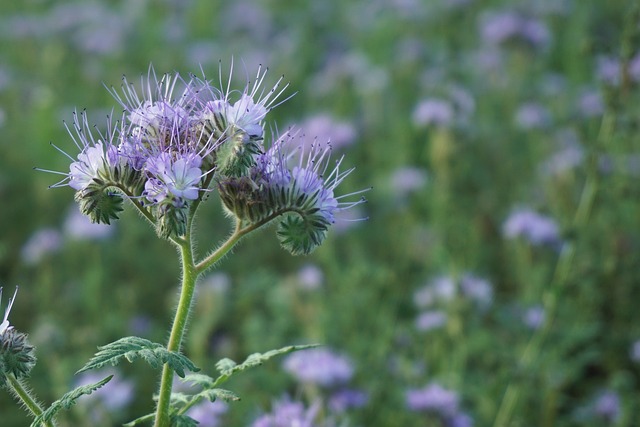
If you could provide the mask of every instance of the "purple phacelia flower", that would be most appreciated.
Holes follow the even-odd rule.
[[[113,235],[114,230],[114,226],[111,225],[101,224],[91,222],[89,218],[81,213],[75,205],[69,210],[63,225],[64,234],[71,239],[76,240],[101,240],[106,239]]]
[[[540,328],[543,324],[545,320],[546,316],[544,308],[540,305],[536,305],[525,310],[523,317],[523,321],[526,326],[533,330]]]
[[[293,353],[286,358],[283,363],[284,369],[295,377],[301,382],[315,384],[325,387],[329,387],[345,383],[351,379],[354,369],[351,360],[345,356],[337,354],[329,350],[322,348],[317,348]]]
[[[202,160],[199,156],[193,155],[182,157],[175,159],[168,153],[161,153],[159,156],[148,159],[145,166],[145,170],[150,174],[150,178],[145,185],[145,195],[150,202],[155,203],[161,203],[167,198],[173,199],[176,206],[184,204],[184,200],[194,200],[198,198],[200,189],[199,185],[200,181],[203,176],[200,167]]]
[[[610,390],[605,390],[597,397],[593,404],[592,409],[595,415],[609,423],[615,423],[619,418],[621,414],[620,396],[614,391]]]
[[[493,288],[491,284],[488,280],[476,276],[470,273],[465,273],[460,280],[460,287],[463,295],[476,303],[481,307],[486,307],[490,305],[493,300]]]
[[[430,412],[445,417],[450,417],[458,412],[460,398],[457,392],[442,387],[439,383],[432,382],[428,385],[419,389],[411,389],[407,391],[405,397],[407,406],[411,411],[422,412]]]
[[[434,125],[441,126],[447,126],[451,124],[454,118],[454,110],[452,104],[447,100],[431,98],[423,100],[415,107],[412,118],[415,125],[421,127]]]
[[[297,276],[298,282],[300,287],[307,290],[314,290],[319,289],[323,285],[324,279],[324,274],[322,270],[316,265],[312,264],[307,264],[299,269]]]
[[[59,231],[51,228],[45,228],[35,232],[27,241],[21,249],[21,257],[26,264],[33,265],[38,263],[48,254],[56,252],[62,247],[63,239]]]
[[[221,417],[228,411],[228,404],[222,401],[218,400],[211,402],[206,399],[191,408],[186,412],[186,415],[198,422],[198,426],[203,427],[217,427],[222,425]]]
[[[632,343],[629,354],[632,361],[637,363],[640,362],[640,339]]]
[[[394,191],[402,196],[405,196],[422,188],[427,184],[427,174],[423,169],[414,167],[403,167],[395,170],[390,177],[390,184]]]
[[[339,413],[343,413],[352,408],[360,408],[364,406],[368,403],[369,397],[367,393],[361,390],[349,389],[341,389],[331,394],[328,405],[333,412]]]
[[[328,141],[334,149],[340,149],[350,145],[356,140],[356,131],[352,125],[347,122],[338,120],[326,113],[322,113],[309,117],[301,123],[298,127],[304,131],[304,145],[310,145],[317,141]]]
[[[527,209],[518,209],[511,213],[503,225],[503,233],[508,238],[524,237],[531,243],[535,245],[552,244],[558,243],[560,239],[558,224],[551,218]]]
[[[487,13],[481,17],[480,26],[480,30],[481,36],[484,42],[491,45],[496,45],[506,43],[510,41],[522,41],[533,47],[540,48],[546,47],[551,42],[551,35],[547,27],[543,22],[509,11],[501,11]]]
[[[317,419],[321,409],[320,401],[317,401],[308,408],[301,402],[292,401],[287,397],[273,403],[273,408],[271,413],[265,414],[257,418],[251,425],[253,427],[320,427],[325,424],[320,424]]]
[[[515,121],[519,128],[526,130],[539,129],[548,126],[551,117],[547,109],[536,103],[530,102],[522,105],[517,111],[515,117]]]
[[[447,321],[447,315],[444,311],[438,310],[432,310],[430,311],[425,311],[419,314],[415,321],[415,325],[417,330],[421,332],[427,332],[431,330],[438,329],[446,325]]]

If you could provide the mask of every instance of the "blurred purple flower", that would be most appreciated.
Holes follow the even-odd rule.
[[[133,401],[135,388],[132,381],[122,379],[120,373],[114,369],[106,369],[102,370],[85,372],[79,375],[75,382],[75,386],[87,385],[97,382],[110,375],[115,375],[106,385],[80,400],[81,404],[86,405],[95,409],[94,416],[100,418],[100,411],[105,410],[109,413],[114,415],[118,414]]]
[[[341,389],[330,396],[328,404],[331,410],[337,413],[342,413],[352,408],[359,408],[364,406],[368,403],[369,397],[367,393],[361,390],[349,389]]]
[[[629,76],[632,80],[637,82],[640,81],[640,52],[634,55],[629,61],[627,68],[627,72]]]
[[[427,182],[427,174],[423,169],[414,167],[402,167],[395,170],[392,174],[390,180],[391,186],[394,192],[398,193],[403,197],[424,187]]]
[[[129,329],[131,333],[137,336],[144,336],[148,334],[152,326],[152,320],[148,316],[142,315],[134,315],[129,321]]]
[[[345,356],[336,354],[328,349],[322,348],[314,348],[312,349],[295,352],[286,357],[283,363],[284,369],[295,377],[301,382],[315,384],[325,387],[329,387],[340,384],[344,384],[352,378],[354,369],[351,360]]]
[[[601,95],[599,91],[594,89],[585,91],[581,94],[578,100],[578,109],[582,116],[587,117],[587,118],[600,116],[603,114],[605,107],[604,102]]]
[[[593,412],[599,417],[610,423],[616,422],[620,416],[621,408],[619,395],[615,392],[611,390],[605,390],[597,397],[593,405]]]
[[[451,124],[454,118],[454,110],[452,104],[446,100],[433,98],[429,98],[419,102],[415,108],[413,114],[413,121],[416,126],[420,127],[424,127],[432,125],[447,126]]]
[[[65,220],[63,227],[64,233],[72,239],[77,240],[100,240],[108,238],[112,236],[115,229],[114,225],[95,223],[90,220],[88,216],[82,214],[78,208],[75,204],[70,210]]]
[[[450,417],[447,421],[447,427],[473,427],[473,420],[468,414],[460,412]]]
[[[201,288],[206,289],[213,291],[217,293],[224,293],[230,288],[231,284],[231,279],[227,273],[221,272],[217,272],[209,274],[203,278]]]
[[[416,329],[421,332],[425,332],[443,327],[447,322],[447,315],[444,311],[438,310],[431,310],[429,311],[425,311],[419,314],[416,319],[415,322]]]
[[[503,234],[508,238],[513,239],[519,237],[524,237],[532,244],[536,245],[551,244],[555,244],[559,242],[559,228],[555,221],[551,218],[527,209],[518,209],[511,213],[503,225]]]
[[[488,280],[475,276],[470,273],[465,273],[462,277],[460,283],[461,291],[464,296],[475,302],[482,307],[487,307],[493,302],[493,288],[491,284]]]
[[[524,324],[531,329],[535,330],[541,327],[545,320],[545,316],[546,316],[544,308],[538,305],[529,308],[524,312],[523,319]]]
[[[480,23],[480,35],[484,42],[491,45],[497,45],[512,41],[522,41],[536,48],[543,48],[549,45],[551,38],[551,34],[547,26],[542,22],[533,18],[526,17],[511,11],[500,11],[496,12],[490,12],[481,16]]]
[[[62,246],[63,240],[61,235],[57,230],[50,228],[44,228],[34,232],[21,249],[21,257],[24,262],[29,265],[34,265],[38,263],[46,256],[51,253],[57,252]]]
[[[548,126],[551,120],[551,116],[548,110],[539,104],[533,102],[529,102],[520,106],[517,111],[515,117],[515,121],[518,126],[519,127],[524,130],[539,129]]]
[[[634,342],[631,347],[630,352],[630,357],[632,361],[637,363],[640,362],[640,339]]]
[[[622,66],[619,60],[615,58],[611,57],[600,57],[597,61],[596,70],[596,74],[599,80],[609,85],[613,86],[617,86],[621,83]]]
[[[428,385],[419,389],[411,389],[407,391],[405,397],[407,406],[409,410],[419,412],[431,412],[444,417],[450,417],[454,415],[458,412],[459,402],[459,397],[456,392],[443,387],[437,383],[433,382]]]
[[[186,415],[197,421],[199,427],[217,427],[222,425],[220,418],[228,411],[228,406],[225,402],[218,400],[211,402],[206,399],[191,408],[186,412]]]
[[[321,408],[319,400],[317,401],[308,408],[301,402],[292,401],[288,398],[285,398],[273,403],[273,407],[271,413],[265,414],[256,419],[250,426],[255,427],[320,427],[316,420]]]
[[[541,164],[541,171],[546,175],[552,176],[561,174],[578,166],[584,161],[584,151],[578,139],[576,132],[571,129],[567,129],[557,133],[559,141],[560,149],[545,161]]]
[[[315,141],[329,141],[331,146],[335,149],[340,149],[354,143],[356,139],[357,135],[355,128],[348,121],[341,121],[336,119],[327,113],[321,113],[316,115],[309,117],[301,123],[298,127],[303,130],[304,134],[305,144],[310,145]]]
[[[306,264],[300,268],[297,275],[298,283],[301,288],[307,290],[314,290],[318,289],[323,285],[324,281],[324,273],[317,265],[313,264]]]

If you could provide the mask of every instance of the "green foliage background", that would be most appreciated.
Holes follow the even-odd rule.
[[[618,85],[609,85],[596,78],[599,59],[615,56],[624,66],[640,49],[640,15],[633,1],[471,1],[456,7],[444,1],[290,1],[224,2],[207,0],[70,2],[31,0],[0,4],[0,283],[8,289],[21,286],[10,320],[37,345],[39,361],[33,373],[33,387],[42,399],[51,402],[70,389],[73,375],[100,346],[131,333],[132,319],[145,319],[144,338],[163,343],[177,293],[179,270],[175,251],[129,209],[117,223],[114,236],[106,241],[65,241],[63,248],[34,265],[25,263],[20,250],[34,232],[45,227],[60,228],[74,200],[71,188],[48,189],[58,177],[32,169],[68,170],[69,160],[48,142],[75,156],[75,149],[62,123],[77,109],[87,108],[90,120],[99,125],[116,104],[102,84],[118,86],[123,73],[132,81],[152,64],[158,72],[194,72],[217,78],[218,64],[245,63],[250,76],[260,62],[268,67],[273,82],[283,73],[298,94],[270,114],[280,129],[325,111],[357,128],[356,142],[345,151],[345,163],[358,168],[339,189],[344,193],[373,185],[362,213],[369,221],[353,223],[346,232],[331,231],[327,242],[309,258],[293,258],[279,248],[272,228],[244,240],[218,267],[231,278],[228,292],[220,294],[203,288],[195,306],[185,351],[198,365],[212,372],[215,361],[226,356],[241,361],[249,354],[293,344],[321,342],[352,358],[357,369],[352,385],[369,392],[369,404],[349,414],[350,426],[432,425],[423,415],[406,410],[405,390],[437,381],[460,393],[463,407],[480,427],[492,424],[508,383],[516,384],[522,392],[515,411],[513,426],[601,425],[602,421],[578,416],[602,389],[614,390],[621,397],[621,415],[614,425],[631,426],[640,415],[640,366],[630,358],[630,347],[640,336],[639,292],[640,240],[638,83],[626,73]],[[567,279],[558,293],[556,316],[532,366],[523,373],[515,368],[532,333],[521,321],[521,308],[544,303],[559,256],[558,251],[503,238],[502,225],[512,209],[523,204],[554,218],[576,250]],[[415,329],[414,292],[437,275],[461,276],[466,270],[492,281],[494,302],[483,312],[459,299],[447,306],[448,322],[444,328],[424,333]],[[549,29],[552,41],[541,50],[520,42],[500,46],[501,66],[485,70],[476,59],[483,48],[478,29],[487,11],[514,10],[540,19]],[[301,395],[299,385],[274,362],[230,381],[227,386],[243,398],[225,416],[229,425],[245,425],[284,392]],[[473,114],[451,126],[422,128],[411,121],[419,100],[445,96],[452,85],[462,87],[476,101]],[[136,398],[128,411],[111,419],[113,426],[150,411],[158,374],[143,364],[123,365],[120,374],[135,381]],[[584,162],[559,174],[542,174],[540,165],[559,149],[558,131],[574,131],[586,152]],[[231,231],[214,196],[198,216],[199,246],[206,251]],[[426,170],[429,183],[404,198],[390,180],[397,169],[410,166]],[[526,130],[513,123],[517,108],[533,100],[551,113],[546,126]],[[571,226],[590,168],[595,168],[596,196],[585,227]],[[301,291],[296,272],[308,262],[324,271],[324,287],[314,292]],[[578,113],[577,101],[586,88],[601,93],[605,112],[590,118]],[[1,425],[18,426],[29,422],[5,392],[0,395]],[[79,407],[63,423],[76,426],[83,415]],[[603,116],[611,125],[602,130]]]

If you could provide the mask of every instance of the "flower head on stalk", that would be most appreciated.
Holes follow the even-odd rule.
[[[210,136],[218,140],[225,139],[217,153],[218,168],[224,175],[239,176],[247,172],[249,168],[255,164],[256,158],[262,150],[262,143],[264,132],[264,119],[269,111],[289,99],[292,95],[282,100],[277,100],[287,88],[289,83],[282,84],[282,76],[270,90],[265,90],[263,84],[268,70],[260,66],[253,81],[249,80],[242,91],[232,90],[230,86],[233,68],[233,63],[225,91],[215,89],[209,92],[209,99],[204,98],[201,119],[205,130]],[[224,86],[220,80],[220,88]]]
[[[34,353],[34,348],[27,340],[27,335],[18,331],[9,323],[8,318],[17,293],[17,287],[13,296],[9,301],[0,327],[0,386],[4,385],[6,380],[5,376],[11,374],[17,378],[21,378],[27,376],[35,364],[36,360]],[[2,288],[0,288],[0,304],[2,295]]]
[[[354,169],[341,170],[343,156],[333,163],[330,159],[331,149],[329,144],[324,145],[316,143],[307,149],[303,145],[295,145],[295,135],[286,133],[275,141],[269,149],[258,157],[256,162],[247,175],[240,177],[222,177],[218,186],[225,207],[240,220],[252,223],[259,223],[282,216],[276,233],[282,246],[294,255],[310,253],[324,241],[328,229],[335,221],[335,214],[364,202],[363,197],[353,201],[342,202],[341,199],[362,193],[367,189],[341,196],[336,196],[334,191]]]

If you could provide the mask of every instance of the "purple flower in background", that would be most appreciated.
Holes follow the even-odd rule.
[[[459,397],[457,392],[442,387],[439,383],[433,382],[423,388],[415,389],[411,389],[406,392],[405,397],[407,407],[412,411],[421,412],[431,412],[446,417],[452,416],[458,412],[459,402]]]
[[[422,332],[425,332],[443,327],[447,322],[447,315],[444,311],[436,310],[432,310],[430,311],[426,311],[419,314],[415,321],[416,329]]]
[[[272,413],[265,414],[256,419],[250,426],[254,427],[319,427],[323,424],[318,424],[316,420],[319,414],[321,406],[318,400],[308,408],[301,402],[292,401],[287,397],[273,403]]]
[[[226,273],[222,272],[215,272],[209,274],[205,277],[202,280],[201,288],[211,290],[217,293],[224,293],[230,288],[231,284],[231,280],[230,276]]]
[[[482,15],[480,22],[480,34],[484,42],[490,45],[497,45],[512,41],[522,41],[536,48],[543,48],[549,45],[551,38],[551,34],[547,26],[542,22],[535,19],[526,17],[511,11],[502,11],[498,12],[490,12]]]
[[[578,166],[583,162],[584,156],[584,151],[576,133],[571,128],[558,132],[557,136],[559,140],[560,149],[545,161],[541,166],[541,171],[546,175],[559,175]]]
[[[85,385],[97,382],[110,375],[115,375],[107,384],[79,401],[79,404],[85,405],[90,408],[94,421],[104,420],[105,412],[112,415],[118,415],[133,401],[135,388],[131,381],[122,379],[120,373],[113,369],[85,372],[80,375],[75,382],[75,387]]]
[[[543,307],[539,305],[528,308],[524,313],[523,320],[524,324],[531,329],[535,330],[541,327],[545,320],[546,315]]]
[[[414,167],[402,167],[395,170],[390,177],[391,188],[402,197],[403,197],[424,187],[427,182],[427,174],[423,169]]]
[[[197,421],[199,427],[217,427],[223,425],[220,419],[228,410],[228,406],[225,402],[218,400],[211,402],[206,399],[191,408],[186,412],[186,415]]]
[[[579,97],[578,102],[578,109],[583,116],[588,118],[601,116],[603,114],[605,107],[604,102],[601,95],[599,91],[595,90],[587,90],[582,93]]]
[[[102,240],[112,236],[115,228],[113,225],[94,223],[86,216],[82,214],[75,204],[70,209],[63,226],[64,234],[70,238],[76,240]]]
[[[329,399],[329,406],[333,412],[342,413],[352,408],[359,408],[364,406],[368,403],[369,397],[367,393],[361,390],[349,389],[342,389],[332,393]]]
[[[630,357],[632,361],[637,363],[640,362],[640,339],[635,341],[632,345],[630,349]]]
[[[482,307],[486,307],[490,305],[493,300],[493,288],[491,284],[488,280],[475,276],[470,273],[465,273],[460,280],[460,286],[462,294]]]
[[[523,237],[531,243],[535,245],[554,244],[558,243],[560,239],[558,225],[552,218],[537,213],[528,209],[518,209],[511,213],[503,225],[503,233],[506,237],[511,239],[519,237]]]
[[[415,108],[412,116],[414,124],[419,127],[424,127],[433,125],[442,126],[447,126],[451,124],[454,118],[454,110],[452,105],[449,101],[441,99],[431,98],[420,101]]]
[[[620,62],[617,58],[609,57],[601,57],[597,59],[596,70],[596,74],[599,80],[609,85],[614,86],[618,86],[621,81],[622,70],[622,66]]]
[[[306,264],[299,269],[297,276],[299,286],[303,289],[308,290],[314,290],[318,289],[323,285],[324,281],[324,274],[318,266],[314,264]]]
[[[516,112],[515,121],[518,126],[519,127],[524,130],[539,129],[548,126],[551,117],[547,109],[536,103],[531,102],[522,105]]]
[[[283,363],[284,369],[302,382],[316,384],[325,387],[329,387],[345,383],[351,379],[354,369],[351,360],[345,356],[337,354],[327,349],[321,348],[314,348],[293,353],[286,358]]]
[[[593,404],[592,411],[599,417],[609,423],[615,423],[620,416],[621,410],[620,399],[618,394],[611,390],[605,390],[598,396]]]
[[[21,249],[21,257],[24,262],[29,265],[34,265],[38,263],[49,253],[57,252],[62,246],[63,240],[61,235],[57,230],[50,228],[45,228],[35,232],[27,241]]]
[[[304,131],[305,144],[309,145],[316,141],[328,141],[334,149],[339,149],[353,144],[357,136],[355,128],[349,122],[337,120],[327,113],[321,113],[316,115],[309,117],[301,123],[298,127]]]

